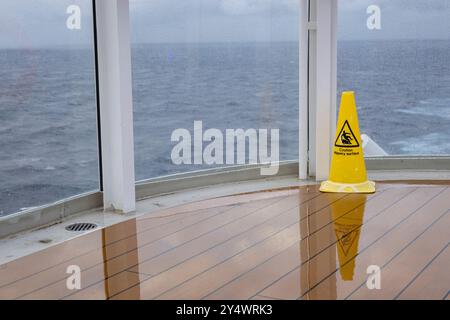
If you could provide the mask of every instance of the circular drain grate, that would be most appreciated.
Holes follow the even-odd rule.
[[[69,231],[79,232],[80,231],[86,231],[91,230],[97,228],[97,225],[93,223],[73,223],[75,224],[68,225],[65,229]]]

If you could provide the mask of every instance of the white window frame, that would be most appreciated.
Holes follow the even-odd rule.
[[[98,100],[100,119],[101,165],[103,200],[105,210],[113,210],[125,213],[133,212],[136,208],[134,156],[133,115],[132,84],[129,0],[93,0],[94,2],[96,51],[98,86]]]
[[[300,61],[299,66],[300,99],[299,108],[299,178],[304,179],[312,177],[319,181],[328,178],[330,164],[332,143],[335,132],[336,120],[337,58],[337,0],[300,0],[299,57]]]

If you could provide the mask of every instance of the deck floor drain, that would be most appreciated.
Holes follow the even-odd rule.
[[[68,231],[72,231],[76,232],[85,231],[91,230],[97,228],[97,225],[93,223],[75,223],[70,225],[69,225],[64,228]]]

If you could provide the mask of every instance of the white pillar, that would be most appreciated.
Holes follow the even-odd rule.
[[[133,120],[131,61],[129,14],[129,0],[96,0],[96,17],[98,64],[101,140],[104,206],[105,210],[112,209],[125,213],[135,211],[135,190]]]
[[[309,17],[308,12],[309,4],[309,0],[299,0],[299,77],[299,179],[308,179],[308,154],[309,150],[308,131],[308,63],[309,59],[308,54],[308,42],[308,32]]]
[[[337,0],[309,0],[309,21],[308,25],[309,33],[308,50],[309,48],[308,59],[309,72],[307,96],[308,94],[309,130],[309,163],[309,176],[316,176],[316,180],[323,180],[327,179],[329,172],[332,146],[335,133],[336,119],[337,45]]]

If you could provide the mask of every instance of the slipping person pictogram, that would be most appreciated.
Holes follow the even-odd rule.
[[[336,139],[335,144],[336,147],[340,147],[355,148],[360,146],[359,142],[349,124],[348,120],[345,120],[345,121]]]
[[[347,145],[351,144],[351,142],[353,139],[348,133],[344,131],[341,137],[341,140],[343,144],[347,144]]]

